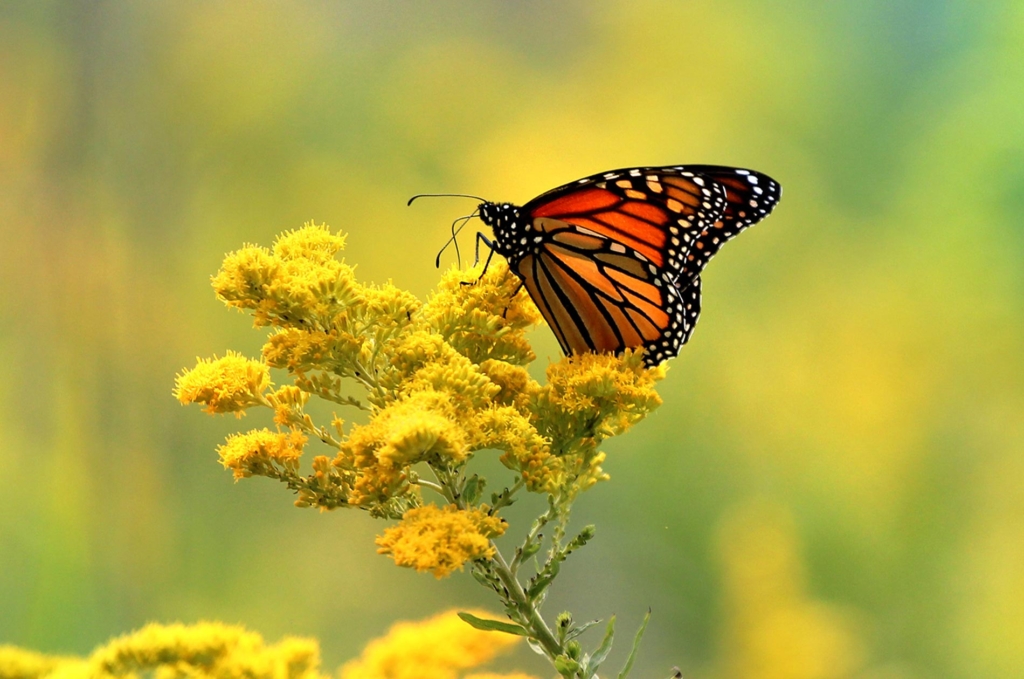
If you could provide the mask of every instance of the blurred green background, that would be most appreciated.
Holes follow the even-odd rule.
[[[317,636],[329,667],[348,659],[395,621],[492,601],[466,573],[443,581],[397,568],[374,552],[372,537],[382,526],[361,513],[296,511],[284,490],[263,479],[233,485],[213,449],[239,422],[180,407],[170,395],[175,373],[195,359],[234,348],[255,355],[263,335],[214,299],[208,280],[227,251],[313,219],[350,232],[348,258],[366,281],[392,280],[424,297],[438,277],[432,260],[464,202],[404,203],[417,191],[459,191],[515,202],[592,172],[634,164],[718,163],[754,167],[781,180],[785,197],[773,216],[726,248],[704,276],[704,312],[696,333],[662,385],[665,405],[639,428],[608,445],[611,478],[577,503],[577,519],[598,524],[598,540],[566,566],[546,610],[571,607],[580,619],[617,612],[624,640],[649,605],[655,612],[635,677],[662,677],[677,663],[688,678],[1009,678],[1024,674],[1024,3],[956,0],[514,2],[78,2],[0,3],[0,642],[75,654],[148,621],[215,619],[246,624],[274,639],[288,633]],[[541,661],[524,649],[505,663],[549,677]],[[541,364],[559,355],[548,330],[536,332]]]

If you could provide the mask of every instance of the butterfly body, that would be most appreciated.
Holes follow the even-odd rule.
[[[769,214],[781,195],[781,187],[771,178],[754,171],[727,167],[697,165],[629,168],[594,175],[549,191],[521,206],[508,203],[480,203],[479,218],[494,231],[493,251],[507,258],[511,270],[519,276],[567,354],[589,351],[612,352],[643,347],[647,364],[654,365],[674,356],[690,337],[700,311],[700,272],[725,241]]]

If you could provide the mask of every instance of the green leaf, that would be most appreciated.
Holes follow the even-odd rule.
[[[479,500],[487,481],[475,474],[466,480],[462,493],[463,499],[469,504],[474,505]]]
[[[527,589],[527,595],[531,601],[532,601],[546,589],[550,584],[554,576],[550,574],[536,575],[531,580]]]
[[[516,501],[512,496],[513,492],[510,488],[506,487],[499,493],[491,493],[491,501],[492,508],[499,508],[511,505]]]
[[[493,620],[479,618],[468,613],[464,612],[458,612],[459,617],[474,628],[485,631],[497,631],[520,636],[529,636],[529,632],[521,626],[516,624]]]
[[[593,539],[596,534],[596,527],[593,525],[588,525],[583,528],[579,534],[572,539],[565,549],[566,555],[579,548],[586,545],[589,541]]]
[[[566,635],[566,640],[574,639],[578,637],[588,629],[593,626],[598,624],[602,621],[599,619],[595,620],[589,621],[568,631]]]
[[[613,615],[608,621],[608,626],[604,631],[604,639],[601,640],[601,644],[590,658],[590,662],[587,668],[590,672],[589,676],[593,676],[611,651],[611,642],[615,636],[615,618]]]
[[[472,576],[481,584],[490,588],[491,582],[487,575],[475,569],[471,571]]]
[[[541,549],[541,545],[540,541],[534,541],[525,546],[522,550],[522,557],[523,559],[531,557],[535,554]]]
[[[632,649],[622,670],[618,675],[618,679],[626,679],[631,669],[636,657],[642,638],[651,616],[651,609],[649,608],[639,628],[633,643]]]

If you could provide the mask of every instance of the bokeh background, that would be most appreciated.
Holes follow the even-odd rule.
[[[225,252],[313,219],[350,232],[347,258],[367,281],[392,280],[424,297],[438,277],[432,261],[463,201],[404,202],[413,192],[458,190],[516,202],[588,173],[634,164],[719,163],[754,167],[781,180],[785,196],[774,215],[727,247],[705,274],[705,309],[697,331],[663,384],[664,407],[634,431],[608,445],[611,479],[578,502],[577,519],[598,524],[599,539],[566,566],[546,610],[572,608],[580,619],[618,613],[622,635],[614,665],[648,605],[654,615],[634,677],[663,677],[674,664],[697,679],[895,679],[1024,677],[1024,3],[958,0],[511,2],[124,2],[39,0],[0,3],[0,641],[60,653],[79,653],[148,621],[216,619],[246,624],[273,639],[291,633],[318,637],[328,668],[346,660],[395,621],[492,601],[466,574],[441,581],[396,568],[371,545],[380,525],[361,513],[299,511],[282,489],[266,479],[233,485],[213,449],[239,422],[180,407],[170,395],[175,373],[201,356],[237,349],[256,354],[263,335],[215,301],[208,282]],[[504,662],[547,677],[550,671],[525,648]],[[536,333],[540,367],[559,353],[547,330]]]

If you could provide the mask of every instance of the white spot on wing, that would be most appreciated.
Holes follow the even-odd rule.
[[[575,228],[577,232],[588,235],[593,236],[604,239],[605,238],[602,234],[580,226],[576,226]]]

